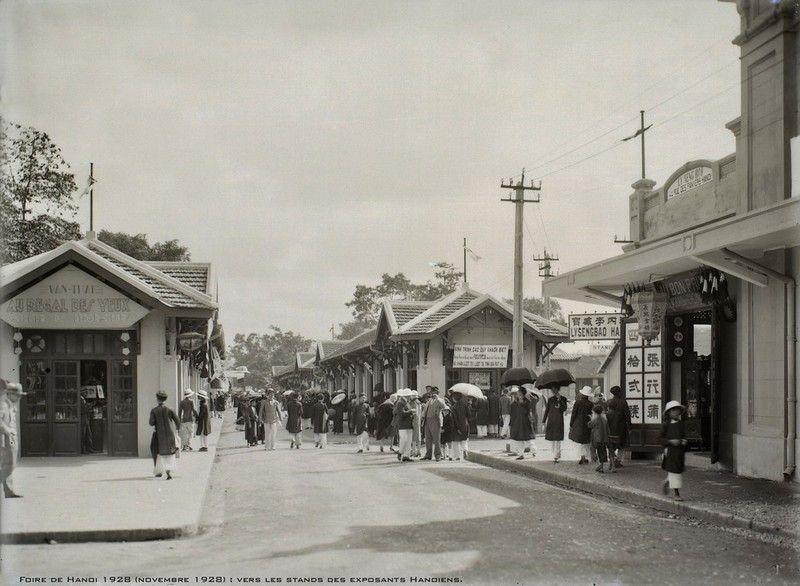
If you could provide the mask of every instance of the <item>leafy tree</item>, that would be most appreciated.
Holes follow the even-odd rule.
[[[356,324],[363,326],[362,330],[375,325],[380,313],[380,301],[384,298],[392,299],[421,300],[433,301],[455,291],[464,273],[458,272],[450,263],[440,262],[432,265],[438,269],[434,274],[435,281],[429,281],[424,284],[413,284],[402,272],[392,276],[386,273],[382,275],[381,283],[373,287],[357,284],[352,300],[344,305],[351,308]],[[351,331],[357,328],[354,324]]]
[[[102,229],[98,235],[99,240],[128,255],[138,260],[149,261],[190,261],[190,254],[188,248],[179,245],[177,239],[160,242],[150,245],[145,234],[132,235],[121,232],[112,232]]]
[[[435,282],[428,281],[425,285],[418,286],[415,295],[415,299],[419,300],[434,301],[451,293],[457,289],[465,273],[457,271],[452,264],[444,262],[439,262],[432,265],[438,270],[434,274]]]
[[[46,133],[10,122],[0,117],[0,259],[3,263],[14,262],[52,249],[66,241],[81,238],[79,223],[70,220],[75,217],[76,207],[71,197],[76,188],[74,177],[59,148]]]
[[[312,341],[290,331],[286,332],[275,326],[270,326],[269,330],[273,333],[261,334],[252,333],[245,335],[237,333],[234,337],[233,345],[230,349],[230,356],[233,357],[237,366],[246,366],[250,374],[245,377],[244,384],[262,388],[270,384],[272,377],[272,367],[293,364],[297,352],[307,351]]]
[[[523,310],[543,317],[547,317],[548,320],[567,326],[566,320],[563,314],[563,310],[559,303],[553,299],[549,299],[549,318],[546,309],[544,298],[523,298]],[[513,306],[513,299],[504,299],[504,302]]]
[[[336,338],[340,340],[350,340],[374,326],[373,324],[358,320],[354,320],[349,322],[339,324],[340,331]]]

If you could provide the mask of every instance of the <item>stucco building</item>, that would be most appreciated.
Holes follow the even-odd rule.
[[[658,450],[657,433],[664,403],[677,399],[688,407],[687,422],[693,446],[719,464],[745,476],[796,480],[797,428],[797,276],[800,271],[800,80],[800,17],[794,1],[738,0],[735,5],[741,16],[741,31],[734,41],[741,49],[741,116],[727,125],[735,141],[735,153],[720,160],[694,160],[677,169],[660,187],[647,178],[634,182],[629,204],[632,244],[623,247],[623,254],[546,280],[544,295],[605,304],[632,315],[622,333],[619,348],[604,367],[619,368],[619,373],[605,373],[620,382],[636,410],[636,431],[632,436],[634,450]],[[643,318],[657,321],[659,335],[647,341],[637,334]],[[656,294],[657,303],[634,308],[632,302],[637,288]]]

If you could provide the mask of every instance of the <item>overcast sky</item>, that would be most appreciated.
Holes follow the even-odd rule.
[[[47,132],[57,144],[83,187],[92,161],[95,166],[95,229],[147,234],[150,243],[175,238],[190,249],[193,260],[212,262],[218,274],[221,316],[230,343],[235,333],[267,332],[270,324],[312,338],[330,338],[330,326],[351,320],[348,303],[357,284],[377,285],[382,274],[402,272],[417,284],[433,278],[432,262],[447,261],[462,269],[462,238],[481,259],[466,266],[471,288],[500,297],[511,297],[513,284],[513,209],[499,183],[527,169],[526,179],[541,180],[541,203],[525,205],[525,296],[540,296],[541,282],[533,256],[547,251],[560,257],[553,269],[561,273],[622,253],[613,236],[628,236],[628,197],[641,174],[640,141],[620,141],[635,132],[645,109],[647,175],[660,185],[687,160],[720,158],[735,151],[734,137],[724,126],[741,112],[738,49],[731,42],[740,29],[735,4],[715,0],[325,1],[11,1],[0,2],[1,111],[9,120]],[[77,218],[85,232],[89,224],[88,200],[83,198]],[[564,303],[566,310],[583,311],[593,306]]]

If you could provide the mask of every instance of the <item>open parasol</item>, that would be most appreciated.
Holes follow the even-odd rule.
[[[479,399],[484,399],[485,397],[482,390],[475,385],[468,383],[455,383],[449,390],[454,393],[458,393]]]
[[[537,378],[536,374],[528,367],[514,367],[504,372],[502,376],[501,383],[505,386],[511,386],[513,385],[520,386],[524,384],[532,383],[536,382]]]
[[[546,371],[539,376],[536,382],[536,386],[541,389],[546,388],[566,386],[575,382],[573,375],[564,369],[555,369]]]

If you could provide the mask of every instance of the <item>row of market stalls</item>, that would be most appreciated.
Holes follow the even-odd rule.
[[[312,345],[313,353],[298,353],[296,364],[273,368],[273,377],[287,388],[313,387],[331,390],[347,389],[372,399],[376,391],[392,392],[405,387],[420,389],[430,385],[445,389],[459,382],[473,383],[485,392],[492,390],[499,392],[501,374],[511,366],[513,358],[511,343],[513,311],[509,305],[489,295],[474,291],[465,283],[458,290],[436,301],[383,300],[377,326],[347,341],[317,341]],[[524,365],[538,370],[542,369],[548,357],[558,344],[568,340],[566,327],[527,312],[524,316]]]
[[[156,403],[155,394],[160,389],[169,395],[168,404],[176,408],[183,388],[224,387],[225,339],[218,317],[215,278],[210,262],[141,262],[97,240],[92,231],[82,240],[68,242],[50,251],[0,268],[0,366],[2,379],[21,383],[25,392],[19,411],[21,456],[73,456],[88,452],[119,456],[149,456],[150,435],[149,412]]]

